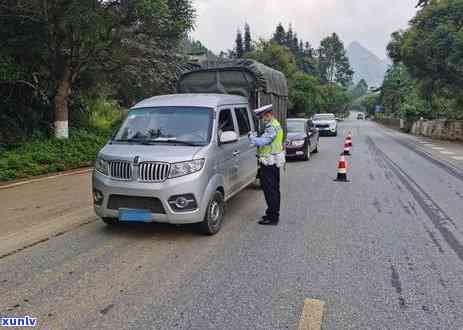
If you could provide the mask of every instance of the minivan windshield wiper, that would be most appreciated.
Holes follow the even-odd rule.
[[[195,142],[178,140],[173,138],[169,139],[160,139],[146,140],[140,141],[141,144],[148,145],[156,144],[169,143],[180,144],[190,146],[204,146],[204,143],[200,142]]]
[[[112,139],[111,142],[117,142],[134,143],[140,143],[144,141],[143,139]]]
[[[111,141],[113,142],[130,143],[136,143],[144,145],[149,145],[167,143],[180,144],[190,146],[203,146],[206,144],[202,142],[195,142],[178,140],[174,138],[159,138],[157,139],[115,139]]]

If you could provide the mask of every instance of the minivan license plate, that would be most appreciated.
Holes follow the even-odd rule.
[[[125,209],[120,209],[119,212],[119,221],[126,222],[152,222],[152,216],[149,210],[145,210]]]

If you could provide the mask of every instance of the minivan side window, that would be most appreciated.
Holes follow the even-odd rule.
[[[235,127],[231,110],[229,109],[224,109],[220,111],[219,118],[218,127],[220,131],[224,132],[231,131],[235,131]]]
[[[239,131],[241,136],[247,135],[251,130],[251,127],[249,118],[247,108],[235,108],[235,114],[237,119]]]

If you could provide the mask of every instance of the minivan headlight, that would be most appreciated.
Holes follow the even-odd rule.
[[[95,164],[95,169],[99,172],[105,175],[108,175],[108,161],[105,160],[99,157],[97,157]]]
[[[203,168],[205,161],[204,159],[197,159],[199,160],[194,160],[190,161],[175,163],[171,164],[170,172],[169,174],[169,178],[174,178],[194,173],[199,171]]]

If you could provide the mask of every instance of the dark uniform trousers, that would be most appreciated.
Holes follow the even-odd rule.
[[[280,169],[275,165],[269,166],[261,165],[260,170],[260,178],[261,186],[263,190],[266,202],[268,207],[266,212],[266,216],[273,221],[279,221],[280,205]]]

